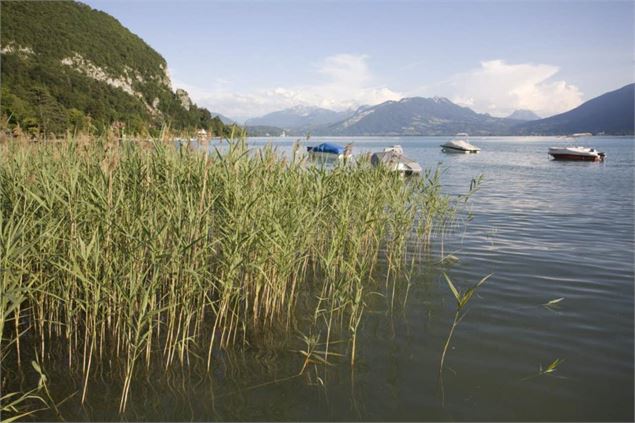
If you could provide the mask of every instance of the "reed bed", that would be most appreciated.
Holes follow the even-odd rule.
[[[25,366],[25,357],[32,358],[45,369],[54,356],[50,351],[63,349],[66,366],[81,374],[80,401],[86,401],[90,381],[97,369],[115,361],[121,376],[119,412],[124,413],[135,374],[151,366],[171,367],[188,365],[191,359],[203,360],[208,371],[215,367],[215,351],[256,347],[274,336],[302,333],[308,347],[301,350],[307,362],[324,362],[345,355],[354,366],[357,329],[361,321],[368,293],[382,285],[388,288],[415,263],[411,251],[424,252],[432,235],[448,226],[456,215],[456,203],[441,193],[437,172],[407,180],[381,169],[372,168],[365,159],[328,169],[307,164],[303,157],[285,158],[270,147],[250,152],[244,140],[230,141],[227,151],[191,150],[156,141],[142,144],[129,141],[68,139],[63,142],[31,144],[11,141],[0,147],[0,257],[1,277],[0,323],[2,366]],[[332,348],[336,332],[339,343],[345,335],[347,349],[336,354]],[[380,279],[377,275],[377,262],[386,263]]]

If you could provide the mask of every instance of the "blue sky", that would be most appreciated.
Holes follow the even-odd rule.
[[[630,1],[400,1],[232,1],[120,1],[88,0],[89,5],[112,15],[147,42],[167,60],[174,87],[186,89],[197,104],[237,119],[243,119],[299,104],[315,105],[339,110],[409,96],[443,96],[481,112],[502,116],[520,108],[530,109],[543,116],[565,111],[593,97],[634,81],[634,3]]]

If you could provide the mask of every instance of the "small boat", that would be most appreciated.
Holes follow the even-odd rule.
[[[401,173],[407,176],[421,173],[422,169],[420,165],[415,161],[404,156],[402,147],[399,144],[391,147],[385,148],[383,152],[374,153],[371,157],[371,164],[374,166],[385,166],[392,171]]]
[[[605,152],[600,152],[592,148],[577,146],[575,147],[550,147],[548,154],[552,156],[556,160],[570,160],[593,161],[602,161],[606,156]]]
[[[448,153],[478,153],[481,149],[467,142],[468,137],[468,133],[458,133],[455,138],[442,145],[442,151]]]
[[[341,146],[336,144],[330,143],[323,143],[317,146],[308,146],[307,150],[310,156],[315,159],[327,159],[331,160],[338,159],[340,160],[345,159],[349,159],[352,155],[352,143],[345,146]]]

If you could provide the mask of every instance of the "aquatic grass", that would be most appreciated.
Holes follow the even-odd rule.
[[[442,405],[445,405],[445,394],[443,384],[443,373],[446,354],[456,328],[462,320],[467,314],[466,306],[476,292],[492,275],[492,274],[487,275],[472,286],[464,291],[457,289],[455,285],[447,274],[444,271],[443,275],[456,301],[456,310],[454,317],[448,336],[445,341],[440,360],[439,369],[439,384],[441,389],[442,399]]]
[[[108,137],[101,139],[70,138],[63,141],[37,144],[12,141],[0,146],[0,263],[3,296],[0,305],[2,367],[33,357],[43,364],[63,356],[70,371],[81,374],[80,400],[83,404],[90,395],[90,380],[105,371],[118,373],[121,381],[119,411],[124,414],[135,377],[155,363],[168,370],[202,358],[208,371],[214,369],[216,352],[260,347],[296,330],[310,334],[320,349],[305,350],[307,358],[326,361],[346,355],[355,363],[357,337],[368,295],[384,288],[392,304],[400,277],[412,272],[417,254],[424,254],[435,231],[442,233],[456,221],[458,202],[442,194],[437,171],[427,171],[423,177],[405,180],[362,159],[328,168],[309,165],[303,156],[282,157],[271,146],[252,152],[243,139],[228,141],[227,148],[194,150],[173,145],[166,134],[162,140],[141,143]],[[377,262],[385,261],[387,270],[379,276]]]
[[[555,373],[560,365],[566,360],[557,358],[549,364],[543,368],[542,364],[539,365],[539,369],[537,374],[534,374],[521,379],[520,381],[524,381],[532,379],[538,377],[546,375],[551,375]],[[562,376],[557,376],[560,378],[566,378]]]
[[[550,300],[543,304],[541,305],[546,309],[556,313],[559,308],[561,304],[560,304],[565,298],[563,297],[562,297]]]
[[[38,383],[36,387],[24,393],[16,392],[3,393],[0,397],[0,411],[1,423],[10,423],[30,416],[42,410],[51,409],[55,411],[58,417],[60,417],[58,406],[68,399],[56,404],[50,393],[47,383],[48,379],[40,366],[35,360],[30,363],[38,376]],[[34,403],[40,404],[40,408],[33,408]],[[46,398],[39,394],[42,393],[46,394]]]
[[[548,307],[552,307],[564,300],[564,297],[560,297],[560,298],[550,300],[546,303],[543,304],[543,306]]]
[[[541,375],[553,373],[557,370],[558,367],[564,360],[557,358],[548,365],[543,369],[541,364],[539,371]]]
[[[455,329],[466,314],[465,308],[469,302],[476,290],[492,276],[492,274],[486,276],[479,281],[474,285],[463,292],[457,289],[452,281],[446,273],[442,273],[457,303],[457,307],[451,328],[443,349],[440,362],[440,375],[443,370],[446,353]]]
[[[39,411],[49,407],[46,401],[38,394],[46,384],[46,378],[37,364],[33,361],[33,366],[40,376],[38,386],[24,393],[16,392],[3,392],[0,398],[0,411],[1,423],[8,423],[25,418],[34,414]],[[38,409],[33,407],[34,402],[39,403],[45,407]]]

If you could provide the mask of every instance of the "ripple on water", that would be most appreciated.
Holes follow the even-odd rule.
[[[211,386],[202,382],[185,395],[158,401],[167,414],[143,412],[146,420],[190,419],[291,420],[622,420],[633,421],[633,298],[635,227],[633,210],[635,161],[633,139],[596,137],[587,140],[608,153],[605,163],[566,163],[548,160],[547,148],[564,142],[554,137],[477,138],[472,141],[483,149],[480,155],[452,155],[441,154],[439,146],[446,138],[406,137],[336,138],[342,144],[353,142],[355,152],[380,150],[387,145],[402,144],[405,153],[429,169],[441,165],[444,193],[465,194],[473,177],[484,174],[484,182],[470,202],[474,220],[448,236],[443,243],[444,254],[454,254],[460,259],[454,265],[425,262],[415,272],[406,307],[387,312],[388,299],[377,295],[367,307],[357,340],[356,364],[352,369],[347,360],[332,359],[333,365],[310,370],[311,374],[283,383],[268,384],[265,389],[238,390],[242,386],[251,386],[275,379],[256,358],[249,370]],[[444,270],[463,291],[489,273],[493,274],[472,299],[449,345],[443,377],[443,397],[439,385],[440,357],[455,315],[456,303],[440,271]],[[298,371],[296,365],[285,362],[276,364],[274,374],[286,376]],[[539,369],[558,359],[564,360],[553,374],[539,376]],[[272,141],[287,155],[294,139],[286,138]],[[250,141],[257,149],[272,139]],[[551,308],[543,305],[556,298],[565,298]],[[305,143],[309,144],[334,140],[316,138]],[[435,238],[434,251],[438,253],[441,245]],[[347,343],[337,346],[346,352]]]

